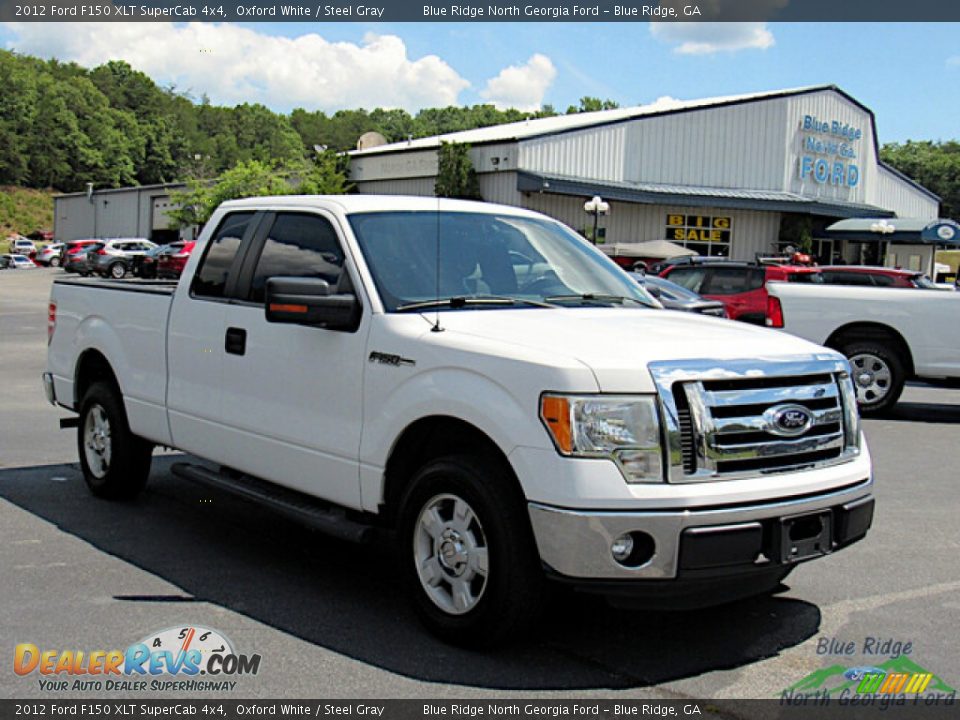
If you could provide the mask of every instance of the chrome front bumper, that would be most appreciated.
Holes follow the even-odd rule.
[[[541,560],[552,573],[574,580],[618,581],[627,580],[670,580],[703,572],[689,568],[689,561],[682,565],[681,550],[685,547],[688,558],[703,554],[704,547],[711,556],[709,575],[735,574],[779,566],[788,567],[771,545],[771,539],[781,526],[781,519],[821,511],[831,516],[832,543],[824,552],[832,552],[863,537],[872,520],[872,477],[831,492],[810,496],[778,499],[768,503],[714,508],[653,511],[582,511],[557,508],[529,502],[529,513]],[[610,547],[621,534],[640,531],[654,538],[655,550],[648,562],[638,567],[625,567],[614,560]],[[731,561],[725,567],[723,557],[718,560],[713,550],[715,546],[722,554],[725,538],[741,538],[731,543]],[[696,533],[684,533],[695,527]]]

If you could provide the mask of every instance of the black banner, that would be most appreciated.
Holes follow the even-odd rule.
[[[844,720],[864,718],[956,718],[956,697],[870,696],[831,697],[792,694],[769,700],[614,700],[527,699],[505,700],[265,700],[207,699],[163,700],[124,699],[44,700],[0,700],[0,719],[17,718],[157,718],[186,717],[230,720],[270,717],[395,720],[441,720],[467,718],[528,718],[536,720],[579,719],[678,718],[719,720],[725,718],[838,718]]]
[[[41,22],[121,22],[125,21],[202,22],[242,21],[254,22],[413,22],[422,21],[445,22],[696,22],[789,21],[850,22],[920,22],[960,20],[960,3],[938,0],[846,0],[840,4],[832,0],[637,0],[517,0],[450,1],[446,0],[252,0],[245,2],[222,2],[218,0],[150,0],[135,2],[92,0],[0,0],[0,21]]]

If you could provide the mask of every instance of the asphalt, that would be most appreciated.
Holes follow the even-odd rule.
[[[911,659],[952,686],[960,685],[960,656],[952,649],[960,614],[960,535],[956,476],[960,391],[910,386],[892,417],[864,422],[875,461],[877,508],[874,527],[866,540],[840,553],[797,568],[778,595],[697,612],[673,613],[614,610],[595,598],[557,593],[538,630],[508,649],[478,654],[446,646],[423,632],[398,591],[395,554],[389,545],[357,547],[320,536],[250,504],[178,479],[168,469],[177,456],[156,457],[148,490],[133,503],[110,503],[92,498],[76,466],[75,430],[58,430],[58,418],[68,414],[45,403],[39,379],[45,363],[46,301],[55,270],[0,271],[0,698],[79,697],[83,692],[52,693],[41,689],[36,674],[22,678],[12,672],[14,645],[29,642],[41,648],[97,650],[124,648],[160,629],[192,625],[220,630],[239,652],[261,654],[260,673],[240,678],[233,696],[251,698],[593,698],[710,699],[773,698],[808,674],[831,665],[875,665],[884,659],[861,652],[868,637],[911,643]],[[817,654],[827,638],[857,646],[852,657]],[[174,697],[149,691],[136,697]]]

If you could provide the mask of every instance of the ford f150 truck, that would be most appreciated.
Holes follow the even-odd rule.
[[[257,198],[223,203],[208,223],[178,283],[59,279],[53,286],[49,309],[48,398],[79,413],[77,442],[83,475],[94,495],[129,499],[145,486],[155,445],[177,448],[197,458],[172,466],[175,473],[255,499],[343,538],[362,540],[392,532],[415,609],[430,630],[451,642],[482,646],[509,638],[535,620],[549,580],[604,594],[621,602],[672,608],[704,606],[771,591],[800,562],[826,555],[865,537],[873,515],[871,462],[861,432],[847,360],[836,352],[766,329],[663,309],[616,265],[568,228],[534,212],[489,204],[422,198],[353,196]]]
[[[960,379],[960,327],[956,324],[960,305],[960,294],[945,290],[913,289],[907,292],[894,288],[832,285],[802,286],[772,282],[768,287],[768,325],[842,352],[850,361],[860,410],[863,414],[880,413],[894,406],[901,395],[906,380],[915,379],[935,383]]]

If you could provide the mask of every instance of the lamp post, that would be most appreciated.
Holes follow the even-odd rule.
[[[592,244],[597,245],[598,218],[601,214],[606,215],[609,211],[609,204],[603,200],[599,196],[595,196],[584,204],[584,211],[589,214],[593,214],[593,232],[591,238]]]

